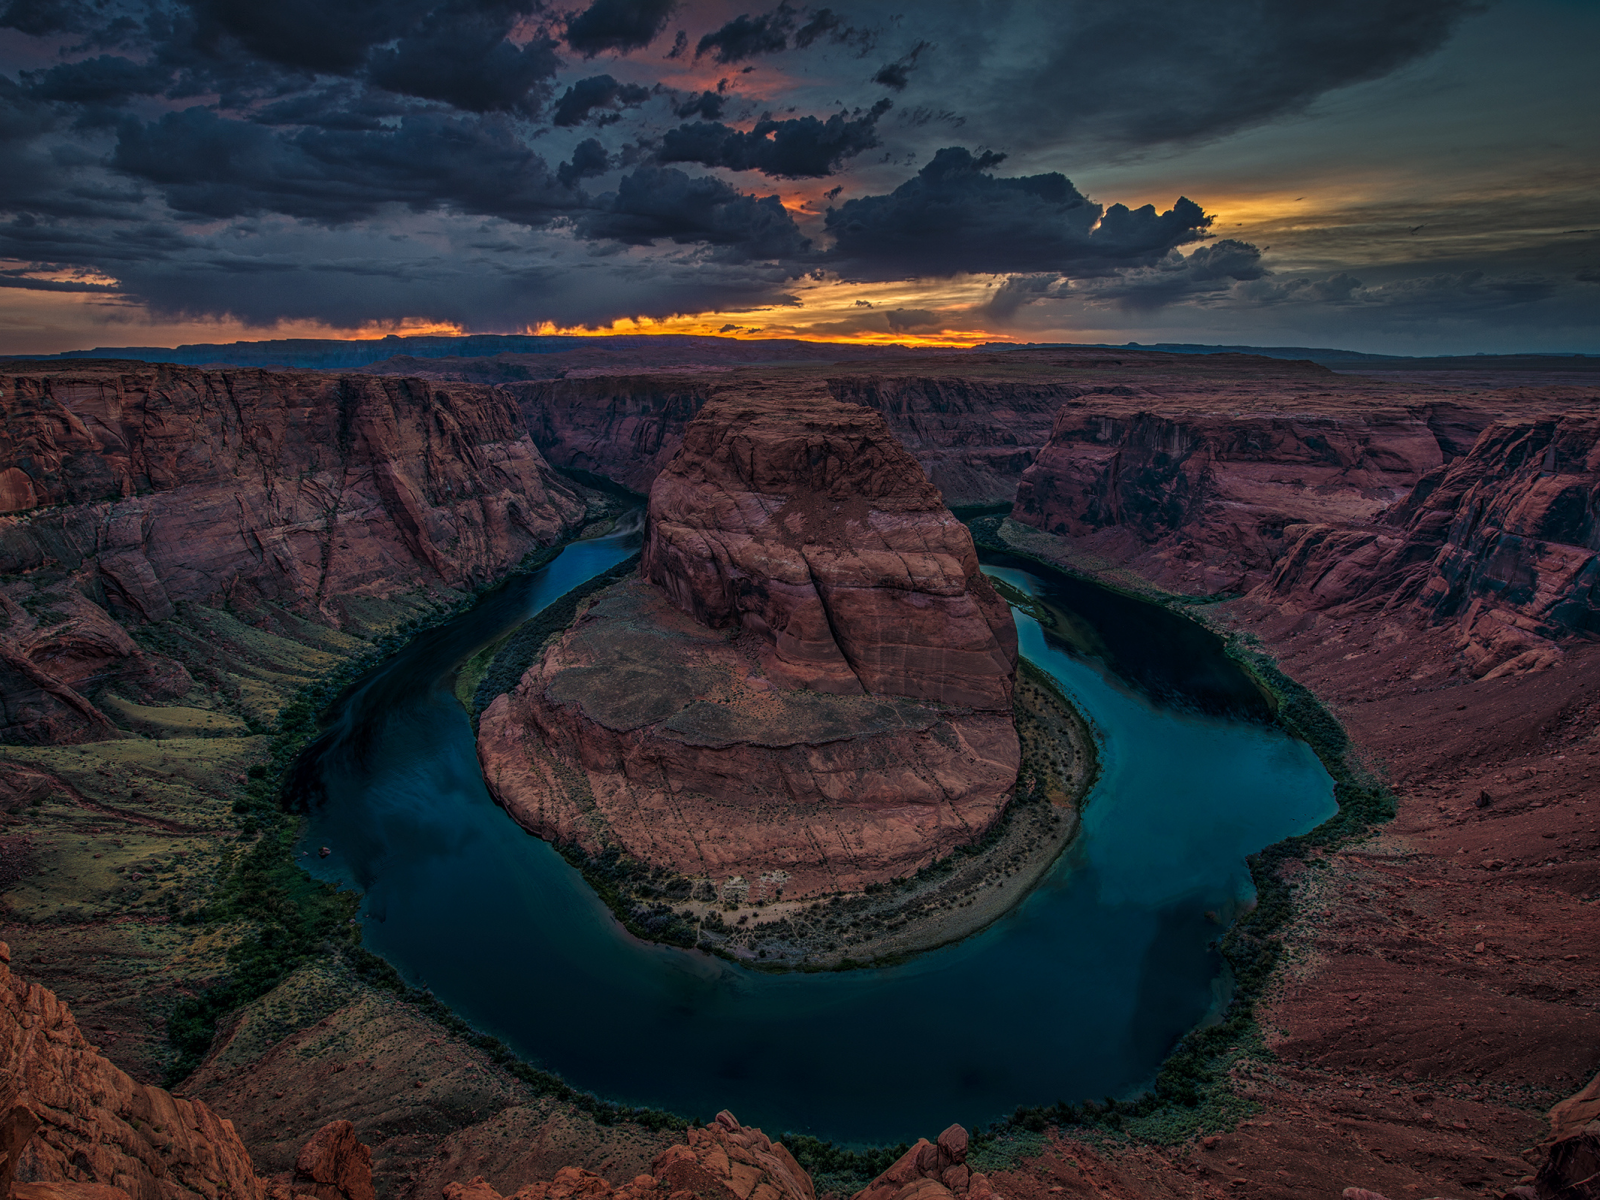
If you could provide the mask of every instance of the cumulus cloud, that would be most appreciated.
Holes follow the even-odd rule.
[[[581,142],[575,147],[570,160],[560,165],[557,172],[558,179],[564,186],[575,187],[579,180],[603,174],[609,169],[609,156],[598,139],[590,138]]]
[[[786,3],[780,3],[776,8],[757,17],[742,14],[699,40],[694,54],[697,59],[709,53],[718,63],[730,64],[761,55],[779,52],[788,48],[788,35],[795,27],[796,11]]]
[[[674,107],[674,112],[677,117],[684,119],[697,116],[707,121],[717,121],[722,117],[727,103],[727,96],[721,92],[705,90],[682,101]]]
[[[872,81],[897,91],[903,91],[908,85],[910,72],[923,52],[930,48],[928,42],[919,42],[910,52],[893,62],[884,65],[873,77]]]
[[[1197,205],[1182,197],[1163,214],[1149,204],[1135,211],[1118,204],[1105,208],[1088,200],[1060,173],[1007,178],[988,173],[1000,157],[953,147],[940,150],[918,174],[888,194],[853,199],[827,211],[825,226],[836,240],[833,253],[842,274],[858,279],[986,273],[1054,272],[1061,274],[1103,273],[1158,262],[1175,246],[1199,239],[1210,220]]]
[[[738,170],[757,170],[770,176],[791,178],[820,177],[834,173],[845,160],[880,144],[874,129],[879,117],[891,107],[889,100],[882,100],[865,113],[850,118],[839,112],[824,122],[810,116],[780,121],[765,117],[746,133],[719,123],[699,122],[682,126],[663,135],[658,156],[663,163],[687,162]]]
[[[583,213],[576,222],[579,236],[590,239],[611,239],[625,244],[647,246],[664,239],[680,244],[705,243],[719,248],[722,261],[777,260],[805,255],[811,247],[777,196],[757,197],[741,192],[721,180],[707,177],[696,178],[670,167],[646,166],[621,179],[617,192],[601,196],[593,209]]]
[[[661,33],[676,6],[676,0],[597,0],[569,22],[565,33],[567,45],[588,59],[607,51],[624,54],[647,47]]]
[[[579,125],[596,109],[605,110],[600,123],[620,119],[619,109],[644,103],[650,96],[650,90],[642,85],[622,84],[607,73],[581,80],[570,86],[553,107],[551,118],[554,125],[567,127]]]
[[[355,130],[306,128],[296,133],[278,133],[251,122],[226,119],[198,105],[146,123],[130,119],[121,126],[111,162],[118,170],[156,185],[174,210],[216,219],[275,212],[331,224],[372,216],[387,204],[399,204],[420,212],[437,208],[504,217],[531,225],[543,224],[573,206],[574,198],[504,116],[452,117],[431,113],[407,115],[394,127]]]

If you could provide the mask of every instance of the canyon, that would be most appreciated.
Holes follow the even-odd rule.
[[[1174,606],[1259,645],[1331,707],[1363,759],[1383,768],[1399,802],[1397,819],[1290,878],[1298,916],[1284,939],[1295,952],[1258,1016],[1270,1053],[1240,1053],[1229,1069],[1242,1106],[1230,1127],[1179,1141],[1108,1145],[1053,1127],[990,1181],[1006,1197],[1332,1194],[1347,1184],[1399,1198],[1540,1188],[1540,1112],[1596,1071],[1595,802],[1594,496],[1597,392],[1569,381],[1501,389],[1339,376],[1306,363],[1097,350],[1039,350],[675,374],[640,373],[492,386],[455,380],[70,362],[5,366],[0,530],[4,724],[0,769],[7,935],[19,961],[66,998],[140,1087],[163,1077],[167,1010],[228,974],[228,944],[250,928],[182,924],[251,843],[240,814],[270,749],[264,732],[300,688],[582,528],[604,508],[592,484],[653,490],[700,413],[766,384],[875,411],[949,504],[1014,504],[996,532],[1012,549]],[[383,1195],[428,1196],[481,1174],[503,1195],[566,1167],[631,1181],[675,1141],[644,1124],[597,1123],[589,1110],[529,1085],[414,998],[383,990],[338,959],[306,962],[225,1022],[205,1063],[180,1090],[231,1120],[259,1173],[292,1173],[301,1147],[333,1119],[355,1122]],[[724,636],[672,603],[646,614],[690,643]],[[757,630],[724,669],[752,679],[780,658]],[[715,596],[662,545],[658,561],[688,602]]]

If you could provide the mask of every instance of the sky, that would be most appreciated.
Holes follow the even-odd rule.
[[[283,337],[376,337],[391,333],[662,332],[953,345],[987,342],[1190,342],[1341,347],[1396,355],[1600,350],[1600,5],[1588,0],[1328,0],[1310,6],[1266,0],[830,1],[825,5],[702,0],[98,0],[0,0],[0,354]]]

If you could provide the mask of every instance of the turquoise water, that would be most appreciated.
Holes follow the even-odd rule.
[[[490,801],[480,777],[468,723],[449,691],[454,662],[536,608],[630,553],[636,537],[573,545],[555,563],[418,644],[348,697],[320,757],[326,796],[314,810],[305,844],[334,850],[311,870],[365,889],[364,942],[471,1022],[577,1086],[621,1102],[659,1106],[701,1119],[726,1106],[746,1123],[854,1142],[910,1140],[959,1120],[971,1128],[1025,1105],[1126,1093],[1149,1080],[1178,1037],[1205,1019],[1224,993],[1216,940],[1252,893],[1244,856],[1333,814],[1331,782],[1307,747],[1261,722],[1199,712],[1159,669],[1163,638],[1183,642],[1184,655],[1212,654],[1204,669],[1225,699],[1250,693],[1212,641],[1193,643],[1194,625],[1171,631],[1136,602],[1104,592],[1070,607],[1076,583],[1048,583],[1011,566],[985,568],[1047,599],[1075,624],[1065,641],[1018,614],[1022,653],[1054,676],[1094,723],[1104,769],[1085,812],[1083,833],[1041,886],[984,933],[890,969],[811,975],[762,975],[700,953],[639,943],[622,930],[576,873],[547,845],[525,834]],[[360,730],[365,738],[340,741],[338,729]]]

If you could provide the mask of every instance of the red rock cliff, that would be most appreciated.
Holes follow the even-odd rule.
[[[79,689],[113,675],[139,696],[181,695],[190,686],[177,667],[141,653],[107,613],[128,624],[165,620],[180,603],[251,597],[281,604],[323,623],[343,625],[354,598],[469,586],[493,577],[581,521],[585,504],[539,455],[513,403],[491,388],[390,378],[118,364],[75,364],[43,368],[26,363],[0,372],[0,512],[0,574],[53,581],[47,596],[28,583],[6,588],[0,646],[0,740],[55,741],[104,736],[109,728]]]
[[[1169,587],[1187,591],[1238,590],[1264,581],[1285,548],[1285,527],[1314,521],[1341,526],[1371,522],[1443,461],[1460,424],[1472,421],[1448,405],[1406,407],[1329,395],[1316,403],[1299,399],[1293,411],[1224,410],[1175,398],[1156,409],[1135,402],[1069,401],[1057,414],[1049,442],[1023,476],[1011,518],[1053,534],[1070,536]]]
[[[1383,522],[1352,528],[1317,522],[1289,528],[1289,547],[1261,594],[1305,608],[1340,612],[1385,611],[1432,623],[1455,622],[1461,630],[1460,648],[1471,673],[1480,676],[1546,666],[1559,658],[1562,638],[1600,635],[1600,415],[1582,412],[1500,420],[1484,431],[1468,454],[1429,472]]]

